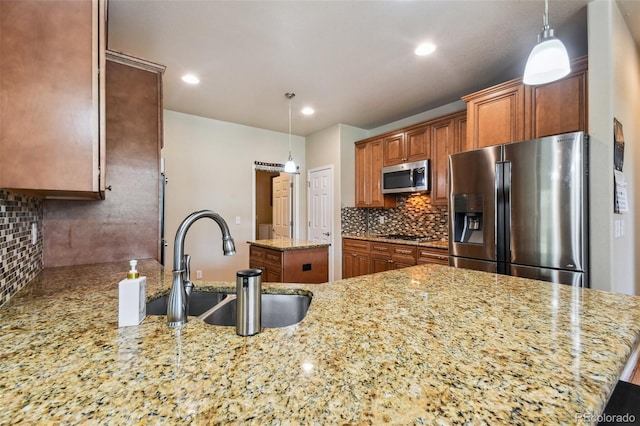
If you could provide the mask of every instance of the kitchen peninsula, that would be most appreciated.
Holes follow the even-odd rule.
[[[437,265],[423,265],[319,285],[285,284],[265,285],[265,292],[310,292],[314,295],[308,313],[301,323],[284,328],[265,329],[254,337],[237,337],[234,327],[211,326],[193,317],[182,329],[168,328],[163,316],[147,317],[140,326],[117,328],[118,284],[128,264],[118,263],[46,269],[1,309],[0,423],[157,423],[180,424],[241,423],[400,424],[464,423],[477,424],[583,424],[602,411],[640,334],[640,298]],[[172,274],[153,261],[140,261],[138,270],[149,279],[147,294],[152,298],[168,292]],[[195,282],[199,290],[233,289],[234,282]]]
[[[331,244],[286,238],[250,241],[250,268],[257,268],[263,271],[262,282],[299,283],[324,283],[329,280],[328,267],[328,248]]]

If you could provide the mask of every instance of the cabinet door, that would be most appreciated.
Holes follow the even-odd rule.
[[[384,257],[377,255],[371,254],[371,273],[376,273],[391,270],[394,268],[393,262],[390,258]]]
[[[430,130],[430,126],[424,126],[413,129],[407,131],[404,136],[407,161],[411,162],[424,160],[431,158]]]
[[[81,202],[65,200],[46,200],[44,210],[45,236],[43,246],[46,267],[75,265],[126,260],[133,258],[150,258],[161,259],[160,222],[160,150],[162,133],[161,66],[143,67],[147,62],[119,54],[115,58],[110,51],[106,67],[106,121],[108,154],[106,160],[106,176],[112,189],[102,202]]]
[[[383,156],[383,140],[377,140],[370,143],[369,146],[371,150],[371,159],[369,181],[371,184],[369,188],[370,190],[370,207],[385,207],[385,197],[382,193],[382,178]]]
[[[343,251],[343,274],[342,278],[344,279],[369,274],[370,272],[370,259],[368,254],[361,253],[348,251]]]
[[[468,125],[467,142],[463,150],[469,150],[522,140],[525,138],[525,125],[524,121],[525,113],[525,91],[524,86],[518,79],[463,97],[463,100],[467,102],[467,111]]]
[[[526,114],[527,120],[527,139],[577,131],[587,131],[587,60],[585,58],[572,64],[572,71],[568,76],[561,80],[541,86],[526,86],[527,106]]]
[[[369,171],[371,160],[371,150],[367,142],[363,142],[355,144],[355,180],[356,184],[355,193],[356,198],[355,203],[355,207],[368,207],[370,202],[370,192]]]
[[[51,194],[83,198],[100,198],[104,189],[104,181],[100,175],[104,168],[104,73],[99,73],[100,69],[104,70],[104,0],[80,1],[52,0],[46,2],[29,0],[1,0],[0,5],[0,72],[1,78],[0,131],[0,188],[32,190],[41,195]]]
[[[432,162],[432,175],[433,179],[431,191],[431,200],[433,205],[446,205],[448,198],[448,156],[455,152],[454,125],[454,118],[432,124],[431,128]]]
[[[364,141],[356,143],[355,150],[356,207],[395,207],[396,203],[395,196],[382,194],[382,179],[381,175],[383,164],[383,139],[373,139],[375,140]]]
[[[396,164],[400,164],[407,161],[405,150],[404,141],[404,133],[399,133],[394,135],[383,138],[383,166],[388,166]]]

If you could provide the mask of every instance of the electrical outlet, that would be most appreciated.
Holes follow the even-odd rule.
[[[379,224],[383,224],[385,223],[385,219],[384,216],[380,216],[379,219]]]
[[[196,279],[202,279],[202,270],[197,270],[196,273]]]

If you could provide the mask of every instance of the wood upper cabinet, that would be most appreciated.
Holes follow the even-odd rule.
[[[428,159],[430,156],[430,137],[429,126],[422,125],[408,129],[407,131],[394,134],[383,138],[383,165],[387,166]]]
[[[517,79],[461,98],[467,103],[467,114],[468,124],[467,141],[462,150],[466,151],[484,147],[518,141],[525,138],[525,123],[524,118],[525,92],[524,85]]]
[[[161,188],[160,153],[162,141],[162,76],[164,66],[115,52],[107,52],[105,97],[106,109],[106,157],[105,172],[107,184],[111,189],[101,201],[81,202],[58,199],[48,199],[44,201],[44,234],[43,243],[45,267],[76,265],[146,258],[161,259],[160,199]]]
[[[572,71],[568,76],[561,80],[541,86],[525,86],[526,92],[525,97],[527,101],[525,106],[526,128],[526,139],[537,138],[557,134],[584,130],[588,128],[587,114],[587,57],[572,62]]]
[[[394,135],[388,136],[383,138],[383,166],[387,166],[395,164],[400,164],[406,162],[405,146],[404,135],[403,133],[399,133]]]
[[[78,198],[102,198],[105,184],[103,179],[105,142],[104,127],[104,71],[105,55],[105,27],[104,0],[78,1],[54,0],[43,1],[27,0],[1,0],[0,5],[0,93],[0,187],[45,196],[51,195]]]
[[[382,194],[382,185],[381,178],[383,163],[383,138],[361,141],[355,144],[355,153],[356,207],[396,207],[395,196],[386,195]]]
[[[464,151],[495,145],[574,131],[588,131],[587,112],[587,94],[588,60],[586,56],[573,61],[571,65],[572,71],[567,77],[549,84],[537,86],[524,85],[520,78],[462,97],[467,104],[467,112],[469,129],[465,145],[460,148]]]
[[[463,139],[466,135],[466,112],[454,114],[431,124],[431,173],[432,177],[431,194],[431,200],[433,205],[447,205],[448,201],[448,156],[459,151]]]

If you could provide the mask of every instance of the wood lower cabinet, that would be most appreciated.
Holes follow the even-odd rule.
[[[56,0],[41,1],[31,0],[1,0],[0,5],[0,93],[0,187],[42,196],[73,198],[103,198],[105,188],[104,171],[105,152],[104,93],[105,38],[105,0],[78,1]]]
[[[462,97],[467,104],[468,130],[466,142],[462,148],[463,151],[557,134],[578,131],[588,131],[587,88],[588,60],[586,56],[573,61],[571,65],[572,72],[563,79],[545,85],[535,86],[524,85],[520,78]]]
[[[446,249],[419,247],[417,251],[417,264],[436,264],[449,265],[449,259],[448,250]]]
[[[355,239],[348,239],[344,238],[342,244],[342,278],[344,279],[364,275],[371,273],[370,266],[371,257],[370,256],[370,249],[371,243],[367,241]]]
[[[280,250],[250,245],[250,268],[257,268],[263,271],[262,282],[297,283],[323,283],[328,282],[328,247],[320,247]]]
[[[371,272],[373,273],[396,269],[399,269],[416,265],[416,254],[417,248],[413,246],[397,244],[372,242],[371,245]]]
[[[381,176],[383,164],[383,138],[360,141],[355,144],[355,155],[356,207],[396,207],[395,196],[382,194],[382,189]]]
[[[362,240],[350,238],[343,238],[343,278],[349,278],[357,276],[413,266],[420,264],[434,263],[448,266],[448,249],[443,249],[411,245]]]

